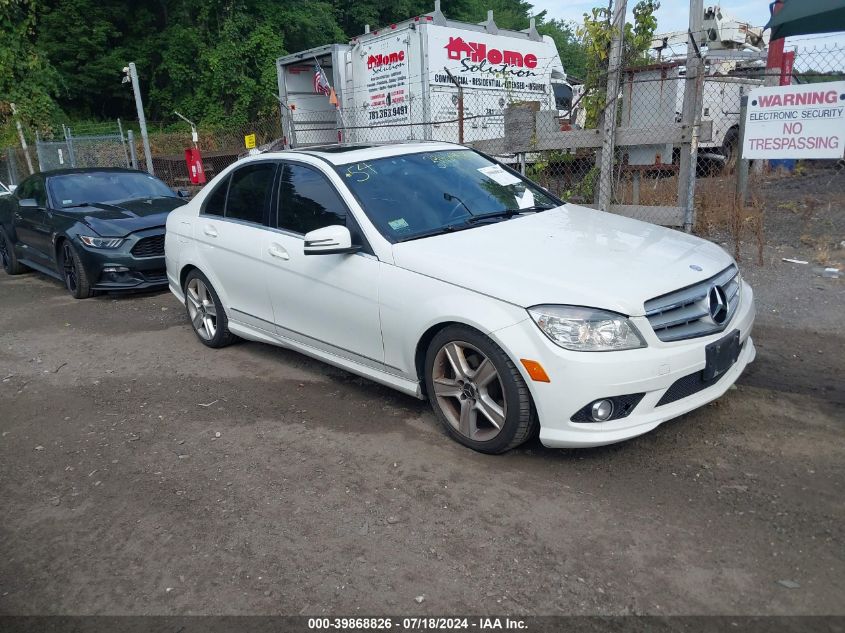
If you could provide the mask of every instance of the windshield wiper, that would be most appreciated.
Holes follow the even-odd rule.
[[[550,209],[555,207],[545,205],[533,205],[533,206],[517,209],[511,209],[475,215],[471,218],[467,219],[466,222],[471,223],[477,223],[488,219],[503,218],[507,218],[508,219],[526,212],[538,212]]]
[[[405,242],[428,237],[438,235],[464,230],[471,227],[465,224],[463,225],[454,225],[450,224],[445,226],[429,230],[409,236],[397,240],[397,243],[401,242]]]

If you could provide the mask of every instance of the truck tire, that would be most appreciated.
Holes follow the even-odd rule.
[[[725,157],[725,161],[723,166],[722,173],[729,174],[735,170],[739,154],[739,132],[737,128],[731,128],[726,134],[722,145],[721,152]]]

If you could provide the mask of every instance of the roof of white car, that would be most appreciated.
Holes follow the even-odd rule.
[[[400,155],[434,151],[467,149],[463,146],[450,143],[428,141],[430,142],[407,142],[378,145],[354,144],[343,144],[300,148],[259,155],[265,158],[276,153],[281,157],[293,154],[305,154],[319,157],[335,165],[341,165]]]

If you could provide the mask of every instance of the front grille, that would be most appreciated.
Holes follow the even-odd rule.
[[[703,372],[696,372],[696,373],[688,375],[678,380],[670,386],[655,406],[659,407],[690,396],[716,384],[726,374],[722,374],[714,380],[708,381],[703,380]]]
[[[149,282],[163,282],[167,280],[167,276],[166,269],[161,269],[159,270],[153,270],[144,272],[144,278]]]
[[[139,257],[157,257],[164,256],[165,234],[143,238],[136,243],[131,250],[132,255]]]
[[[708,380],[704,380],[704,370],[683,377],[674,382],[667,390],[655,406],[658,407],[683,399],[710,387],[718,383],[728,372],[722,373],[714,379]]]
[[[737,268],[733,264],[721,272],[706,280],[685,288],[645,301],[645,313],[655,333],[660,340],[666,342],[676,341],[709,335],[724,330],[733,317],[740,300],[740,281]],[[715,323],[709,315],[708,294],[711,288],[716,285],[721,286],[725,291],[728,307],[727,317],[722,324]]]

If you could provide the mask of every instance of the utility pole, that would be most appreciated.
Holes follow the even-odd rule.
[[[147,171],[151,174],[154,174],[154,170],[152,160],[141,94],[139,86],[137,71],[134,62],[130,62],[128,66],[123,68],[124,76],[123,83],[131,82],[133,90],[136,106],[147,167]]]
[[[695,217],[694,196],[698,149],[698,129],[703,102],[703,85],[705,68],[698,42],[702,39],[704,5],[702,0],[690,0],[690,8],[685,81],[681,121],[689,140],[683,143],[681,148],[678,181],[678,203],[684,210],[684,231],[692,232]]]
[[[28,147],[19,118],[17,116],[17,110],[14,103],[10,103],[13,116],[15,117],[16,127],[24,154],[28,169],[30,175],[34,174],[34,170]]]
[[[605,107],[601,120],[602,147],[597,157],[600,166],[598,196],[598,209],[608,211],[612,201],[612,188],[615,159],[615,140],[617,107],[621,74],[623,39],[625,26],[626,0],[618,0],[614,9],[611,26],[612,34],[608,62],[608,73],[605,102]]]

